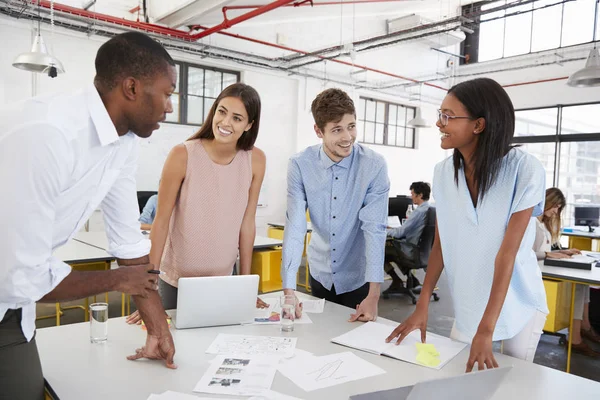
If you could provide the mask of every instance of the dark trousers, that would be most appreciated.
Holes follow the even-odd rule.
[[[333,285],[330,291],[324,287],[316,280],[311,275],[310,279],[311,289],[311,294],[316,297],[324,299],[356,310],[356,306],[360,304],[367,296],[369,292],[369,283],[366,283],[359,288],[353,291],[340,294],[337,294]]]
[[[21,329],[21,323],[22,309],[14,310],[9,309],[0,323],[0,400],[39,400],[44,398],[44,380],[36,344],[35,337],[28,343]]]

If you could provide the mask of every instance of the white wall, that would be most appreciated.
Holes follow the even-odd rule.
[[[242,71],[242,81],[255,87],[261,96],[262,104],[261,127],[256,145],[264,151],[267,157],[267,169],[262,197],[268,206],[257,210],[257,228],[259,234],[265,234],[267,221],[280,220],[285,217],[287,164],[290,156],[308,146],[320,142],[313,130],[313,121],[310,111],[310,103],[320,91],[331,85],[320,80],[300,78],[280,73],[254,69],[227,62],[204,59],[187,54],[171,51],[172,56],[178,60]],[[67,73],[54,79],[40,74],[34,74],[13,68],[10,63],[19,53],[29,51],[31,40],[31,23],[0,16],[0,37],[10,37],[3,47],[3,60],[0,64],[0,102],[12,102],[29,97],[34,93],[41,94],[78,88],[90,84],[94,74],[93,64],[96,51],[107,38],[58,29],[53,36],[43,28],[43,35],[53,52],[64,64]],[[439,149],[439,138],[435,128],[417,130],[417,149],[405,149],[373,145],[369,146],[384,156],[388,164],[391,184],[391,194],[407,194],[410,183],[417,180],[431,181],[434,165],[444,157],[444,152]],[[164,161],[171,148],[193,134],[197,127],[165,123],[150,138],[142,141],[137,179],[138,190],[156,190]],[[365,93],[344,87],[357,103],[361,93],[373,98],[411,105],[399,99],[374,93]],[[423,110],[424,116],[434,123],[435,108],[427,105]],[[92,224],[100,229],[102,224]]]

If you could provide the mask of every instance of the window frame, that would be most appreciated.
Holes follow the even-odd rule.
[[[362,116],[357,114],[357,121],[360,127],[357,133],[357,141],[364,144],[399,148],[416,149],[416,128],[407,126],[409,119],[407,115],[409,110],[411,110],[414,118],[418,109],[415,107],[373,98],[365,96],[359,96],[359,103],[364,102],[363,112]],[[384,105],[383,139],[383,143],[376,143],[377,124],[383,124],[377,121],[378,102]],[[397,144],[398,133],[394,133],[394,144],[389,144],[390,126],[398,128],[404,128],[404,145]],[[367,102],[375,102],[375,109],[374,120],[367,119]],[[369,142],[365,141],[366,133],[366,128],[368,123],[373,125],[374,130],[373,134],[374,142]],[[393,124],[389,121],[390,115],[390,106],[395,106],[399,108],[396,114],[396,120]],[[398,120],[398,112],[401,108],[406,110],[404,120],[404,124],[400,124]],[[412,139],[409,140],[409,133],[412,133]]]
[[[177,121],[166,121],[164,123],[193,126],[201,126],[204,122],[204,120],[201,124],[188,122],[188,102],[189,98],[188,75],[189,69],[190,67],[203,70],[203,96],[192,95],[201,99],[202,99],[202,112],[203,120],[205,115],[204,108],[204,100],[208,98],[213,99],[209,96],[205,96],[206,88],[206,71],[208,70],[221,73],[221,90],[224,89],[223,84],[223,78],[224,74],[236,75],[236,82],[240,82],[241,78],[241,72],[222,68],[181,61],[175,60],[175,62],[179,67],[178,86],[179,92],[175,92],[179,97],[179,112],[177,116]]]
[[[539,8],[535,8],[537,1],[531,2],[531,10],[511,12],[511,8],[505,9],[505,15],[487,20],[481,21],[479,16],[473,17],[469,14],[478,14],[481,10],[481,6],[488,4],[490,1],[481,1],[462,6],[462,15],[475,20],[470,27],[475,32],[467,36],[460,46],[460,52],[459,65],[468,65],[477,64],[480,62],[491,62],[529,55],[533,55],[561,49],[566,49],[592,43],[596,40],[600,40],[595,34],[599,27],[593,26],[590,28],[591,34],[589,41],[563,46],[563,37],[565,13],[565,5],[567,3],[556,0],[556,4],[552,7],[561,7],[561,15],[559,41],[559,46],[548,49],[532,51],[533,39],[533,30],[535,11],[549,7]],[[506,56],[506,18],[531,13],[531,19],[529,29],[529,51],[521,54]],[[483,61],[479,61],[480,26],[484,23],[500,19],[504,21],[502,52],[501,57]],[[600,3],[595,1],[594,13],[600,18]],[[515,7],[520,6],[516,3]],[[500,0],[505,2],[506,6],[506,0]]]

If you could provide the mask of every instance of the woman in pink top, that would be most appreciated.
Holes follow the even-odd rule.
[[[198,132],[185,142],[172,149],[165,163],[159,187],[157,209],[150,236],[152,244],[149,261],[160,268],[159,292],[165,309],[176,309],[177,285],[179,277],[222,276],[231,274],[239,252],[241,275],[250,274],[255,232],[255,217],[260,188],[265,174],[266,160],[264,153],[254,146],[259,130],[261,104],[258,93],[251,87],[242,83],[236,83],[224,89],[214,103],[204,123]],[[128,323],[138,323],[140,318],[137,311],[127,318]],[[257,307],[267,306],[262,301],[257,300]]]

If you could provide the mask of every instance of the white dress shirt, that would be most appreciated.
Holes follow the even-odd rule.
[[[33,337],[35,326],[35,302],[53,290],[71,271],[70,266],[52,256],[53,251],[67,242],[83,225],[99,205],[103,212],[109,244],[108,252],[117,258],[128,259],[140,257],[149,253],[150,242],[141,234],[135,180],[138,155],[137,137],[132,133],[119,137],[110,117],[95,87],[91,85],[85,89],[72,93],[33,98],[13,105],[8,105],[0,110],[0,186],[3,192],[0,201],[0,320],[4,317],[7,310],[22,308],[22,330],[28,341]]]

